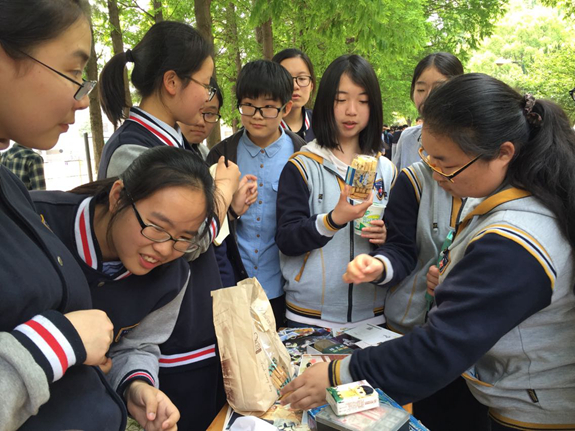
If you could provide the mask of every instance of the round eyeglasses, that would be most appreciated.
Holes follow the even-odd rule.
[[[453,178],[458,175],[470,166],[479,159],[482,155],[481,154],[472,159],[472,160],[460,168],[457,169],[453,172],[449,174],[444,173],[441,169],[433,165],[430,160],[430,156],[424,153],[424,150],[422,146],[420,146],[418,152],[418,153],[422,160],[428,167],[441,176],[445,178],[449,181],[453,183]]]
[[[209,112],[203,112],[201,114],[203,118],[206,123],[217,123],[221,117],[221,115],[217,113]]]
[[[140,233],[146,238],[154,242],[161,243],[166,242],[170,240],[174,242],[173,247],[177,252],[187,253],[195,251],[200,247],[195,240],[176,239],[172,237],[170,233],[158,226],[150,223],[146,224],[141,217],[132,198],[126,190],[126,192],[130,200],[137,219],[141,227]]]
[[[73,83],[80,86],[74,95],[74,99],[78,101],[80,100],[89,94],[97,84],[97,81],[90,81],[82,79],[82,83],[80,83],[39,60],[24,52],[20,50],[14,49],[18,52],[24,55],[34,61],[47,68],[60,76]]]
[[[311,76],[304,75],[301,75],[297,76],[292,76],[292,79],[296,82],[299,87],[306,87],[310,85],[311,81]]]
[[[216,93],[216,88],[202,83],[190,76],[189,79],[199,85],[200,85],[205,88],[208,93],[208,101],[211,101]]]

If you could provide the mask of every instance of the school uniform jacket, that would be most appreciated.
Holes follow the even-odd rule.
[[[574,340],[575,312],[573,249],[560,232],[556,217],[528,192],[514,188],[506,188],[483,200],[468,200],[465,209],[467,214],[458,225],[453,243],[443,255],[440,267],[440,283],[435,290],[437,306],[432,309],[427,323],[408,334],[372,349],[366,349],[331,367],[331,378],[336,382],[364,378],[381,388],[401,404],[428,396],[463,373],[474,396],[489,408],[493,419],[509,427],[519,429],[575,429],[575,346]]]
[[[304,107],[302,107],[303,119],[303,124],[300,130],[293,132],[306,141],[307,142],[311,142],[315,139],[315,135],[311,124],[312,118],[312,110]],[[288,124],[283,120],[282,120],[280,124],[282,128],[287,130],[292,131]]]
[[[166,341],[172,332],[180,309],[181,301],[188,283],[190,270],[187,262],[184,258],[180,258],[159,267],[142,276],[133,275],[123,267],[114,275],[106,275],[102,269],[103,262],[93,225],[95,206],[93,199],[87,196],[55,191],[33,192],[31,195],[37,209],[47,224],[68,248],[80,266],[88,281],[94,307],[105,311],[114,325],[114,338],[109,355],[113,361],[113,367],[106,377],[122,397],[126,386],[135,379],[145,381],[151,385],[158,387],[158,361],[160,354],[158,345]],[[148,321],[148,316],[153,320],[153,326]]]
[[[386,291],[377,286],[366,283],[358,285],[344,283],[342,277],[349,262],[357,255],[370,252],[372,247],[368,240],[354,233],[353,222],[337,227],[330,222],[328,215],[335,207],[345,184],[344,180],[333,163],[308,149],[313,142],[292,156],[281,174],[278,192],[276,241],[279,248],[282,273],[285,280],[286,302],[287,310],[295,315],[334,322],[356,322],[382,315]],[[386,205],[397,175],[396,167],[386,158],[380,156],[374,188],[374,203]]]
[[[159,376],[160,388],[180,410],[181,416],[178,426],[182,430],[205,429],[216,415],[224,402],[221,369],[216,351],[216,339],[213,321],[211,291],[222,287],[218,266],[211,240],[217,236],[217,227],[211,222],[210,234],[201,250],[186,255],[191,271],[190,278],[173,332],[168,340],[159,346],[161,351]],[[109,139],[104,148],[99,171],[99,179],[118,175],[140,154],[147,149],[162,145],[178,146],[190,151],[189,145],[179,133],[175,136],[173,130],[167,130],[144,111],[138,108],[131,108],[129,117]]]
[[[87,355],[79,335],[64,314],[74,311],[93,308],[89,290],[84,276],[76,261],[65,246],[41,221],[23,184],[4,167],[0,167],[0,228],[2,263],[0,267],[0,377],[0,422],[3,429],[46,430],[79,429],[90,430],[121,430],[125,428],[126,412],[122,401],[108,384],[98,368],[83,365]]]
[[[387,289],[384,312],[389,329],[401,333],[409,332],[412,328],[425,322],[428,306],[425,295],[427,273],[430,267],[436,265],[443,244],[449,232],[454,229],[462,207],[462,199],[453,197],[433,181],[431,169],[422,162],[418,162],[403,170],[398,178],[384,216],[387,229],[387,241],[369,254],[382,260],[385,264],[386,272],[379,285]]]

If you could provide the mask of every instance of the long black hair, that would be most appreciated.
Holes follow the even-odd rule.
[[[457,57],[450,53],[444,52],[437,52],[428,55],[418,62],[414,70],[411,85],[410,95],[412,102],[414,99],[414,92],[416,84],[423,72],[430,67],[435,67],[440,73],[448,78],[461,75],[464,73],[463,65]]]
[[[110,121],[116,126],[123,117],[123,109],[128,106],[124,90],[124,69],[127,62],[133,62],[134,66],[131,76],[131,81],[143,99],[160,90],[165,72],[172,70],[188,85],[190,81],[189,77],[201,68],[204,62],[212,53],[212,47],[194,28],[186,24],[169,21],[165,21],[153,25],[138,44],[130,51],[117,54],[106,64],[100,75],[100,97],[103,109]]]
[[[566,115],[561,108],[554,103],[546,100],[535,100],[531,97],[522,96],[506,84],[487,75],[472,73],[453,78],[431,92],[423,107],[425,126],[431,133],[447,137],[460,146],[463,151],[471,156],[481,155],[482,159],[491,160],[498,156],[502,143],[511,142],[515,148],[515,153],[506,173],[506,182],[510,185],[529,191],[556,215],[562,232],[571,244],[575,247],[575,134]]]
[[[135,202],[147,198],[156,192],[169,187],[186,187],[203,192],[206,203],[206,219],[211,220],[215,215],[214,182],[207,165],[193,152],[174,147],[162,146],[147,150],[134,160],[121,175],[124,186],[120,194],[116,209],[107,228],[109,233],[116,216],[131,206],[131,198]],[[109,206],[109,195],[113,185],[119,177],[113,177],[79,186],[69,192],[88,195],[93,197],[97,205]],[[200,237],[206,234],[209,230],[204,228],[200,233]],[[126,189],[130,193],[130,198],[127,194]]]
[[[78,20],[82,17],[89,18],[90,14],[88,0],[0,0],[0,44],[7,54],[15,59],[26,58],[22,52],[29,53],[36,45],[53,39],[64,32]]]
[[[312,116],[313,129],[319,145],[324,148],[334,149],[341,148],[337,138],[338,132],[334,114],[334,105],[340,82],[341,76],[345,74],[357,85],[363,88],[368,95],[370,112],[367,126],[359,134],[359,144],[361,151],[365,154],[376,153],[381,150],[382,146],[381,132],[383,127],[383,114],[380,85],[372,66],[366,59],[357,55],[343,55],[333,61],[328,67],[322,77],[315,103]]]

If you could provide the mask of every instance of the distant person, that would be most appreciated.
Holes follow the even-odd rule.
[[[416,122],[416,126],[421,126],[423,123],[423,118],[421,117],[417,117]]]
[[[12,147],[0,156],[0,162],[22,180],[28,190],[45,190],[46,186],[44,172],[44,161],[41,155],[29,148],[22,146],[15,142]]]
[[[205,161],[209,152],[209,148],[201,143],[207,139],[220,119],[220,109],[223,104],[223,96],[216,80],[212,77],[210,80],[210,86],[215,89],[215,97],[205,103],[192,121],[187,124],[179,122],[178,124],[184,137],[190,145],[191,149],[199,153]]]
[[[414,70],[411,86],[411,91],[410,96],[420,114],[424,103],[433,88],[452,77],[460,75],[464,73],[463,66],[458,58],[450,53],[442,52],[436,52],[428,55],[418,62]],[[418,121],[423,120],[419,116],[415,126],[406,129],[394,146],[392,160],[399,170],[409,166],[420,161],[419,151],[422,126]]]
[[[292,109],[282,120],[281,125],[284,129],[288,129],[295,133],[307,142],[312,141],[315,137],[311,124],[312,120],[312,110],[305,107],[316,89],[316,79],[312,62],[304,52],[294,48],[289,48],[281,51],[272,58],[272,61],[278,63],[286,69],[293,78],[294,88],[292,96]]]

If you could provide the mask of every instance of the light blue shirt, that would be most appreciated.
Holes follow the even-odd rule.
[[[284,283],[280,269],[279,250],[275,242],[276,224],[276,207],[277,193],[280,174],[288,160],[294,151],[294,146],[290,137],[280,127],[281,135],[275,142],[263,149],[259,147],[250,140],[245,130],[239,142],[237,152],[237,163],[242,174],[252,174],[258,178],[258,199],[240,219],[237,226],[237,237],[240,254],[249,277],[256,277],[261,284],[269,299],[273,299],[283,295],[283,287]]]

